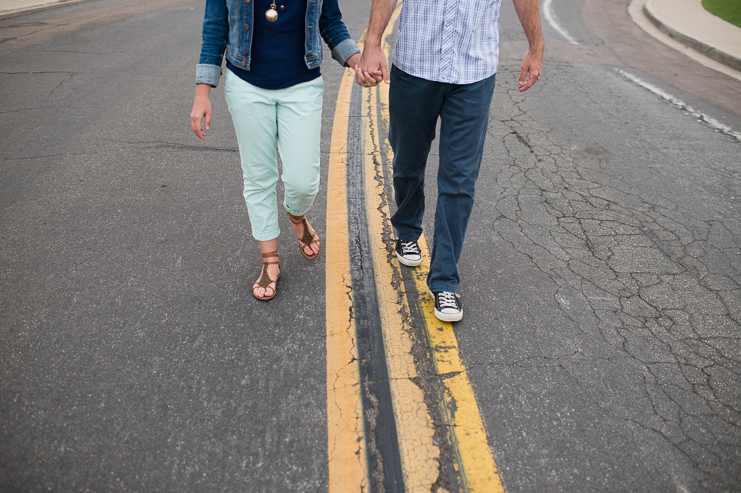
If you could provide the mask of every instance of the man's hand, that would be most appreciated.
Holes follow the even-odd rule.
[[[543,53],[542,44],[540,50],[529,50],[524,56],[521,68],[521,72],[518,81],[519,91],[524,92],[535,84],[542,73]]]
[[[392,13],[398,0],[372,0],[369,24],[366,33],[363,52],[359,63],[355,70],[356,83],[364,87],[374,87],[383,80],[388,84],[390,80],[386,56],[381,47],[381,40],[383,33],[389,22]]]
[[[380,46],[374,45],[366,45],[355,73],[356,82],[363,87],[374,87],[383,80],[388,84],[390,81],[386,56]]]
[[[519,91],[524,92],[535,84],[542,73],[544,43],[541,30],[538,0],[513,0],[515,9],[528,41],[529,45],[529,49],[524,58],[521,69],[521,73],[518,81]]]
[[[205,117],[205,130],[209,130],[210,126],[212,113],[212,109],[210,99],[210,92],[211,86],[207,84],[197,84],[196,91],[192,111],[190,116],[191,120],[192,129],[196,136],[202,140],[205,140],[205,133],[202,125]]]

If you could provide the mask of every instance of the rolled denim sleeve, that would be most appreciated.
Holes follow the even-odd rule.
[[[206,0],[202,36],[202,46],[199,63],[196,69],[196,83],[206,83],[216,87],[218,83],[222,61],[227,42],[229,28],[228,11],[226,0]]]
[[[355,42],[352,38],[347,38],[335,46],[332,50],[332,58],[338,61],[341,65],[345,66],[348,59],[353,55],[360,52],[359,48]]]
[[[324,0],[322,7],[322,12],[319,23],[320,33],[330,49],[332,54],[332,58],[338,61],[341,65],[345,66],[348,59],[354,54],[360,52],[355,42],[350,35],[342,18],[341,12],[339,7],[338,0]]]
[[[208,84],[214,87],[218,85],[219,78],[221,74],[221,65],[202,64],[198,64],[196,68],[196,84],[200,84],[203,83]]]

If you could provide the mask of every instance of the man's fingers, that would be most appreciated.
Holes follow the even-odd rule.
[[[528,68],[524,63],[521,68],[521,72],[518,80],[518,84],[521,88],[526,82],[527,80]]]
[[[519,91],[524,92],[535,84],[539,78],[542,72],[542,68],[538,66],[527,65],[523,63],[520,76],[518,80]]]
[[[360,67],[356,71],[356,80],[358,84],[364,87],[372,87],[376,86],[378,82],[372,73]]]
[[[383,75],[382,77],[382,73],[379,69],[375,69],[369,72],[366,72],[368,78],[369,77],[370,78],[374,86],[381,82]]]
[[[367,78],[366,76],[367,72],[366,72],[359,66],[357,66],[355,72],[355,78],[357,83],[361,86],[366,87],[368,84]]]
[[[369,72],[365,70],[363,70],[364,75],[365,79],[365,86],[368,87],[373,87],[377,86],[378,82],[377,78],[373,75],[373,72]]]
[[[387,65],[383,64],[381,68],[382,68],[382,72],[383,80],[384,80],[386,84],[390,84],[390,77]]]

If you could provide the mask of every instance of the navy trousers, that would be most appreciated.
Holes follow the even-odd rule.
[[[476,179],[479,173],[488,123],[489,109],[495,85],[495,75],[478,82],[461,85],[430,81],[410,75],[392,65],[390,73],[389,104],[390,125],[389,140],[394,153],[393,166],[393,184],[397,209],[390,219],[401,241],[415,241],[422,235],[422,221],[425,208],[424,182],[427,159],[435,133],[438,116],[441,121],[439,145],[438,191],[430,267],[427,280],[428,286],[432,292],[445,291],[455,292],[460,281],[457,266],[474,200]]]

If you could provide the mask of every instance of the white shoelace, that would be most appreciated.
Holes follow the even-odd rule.
[[[417,242],[407,242],[401,241],[402,254],[406,254],[411,253],[418,255],[422,254],[421,253],[416,243]]]
[[[455,293],[449,292],[442,292],[438,294],[439,305],[441,310],[447,308],[452,308],[457,310],[458,308],[456,301],[456,297]]]

